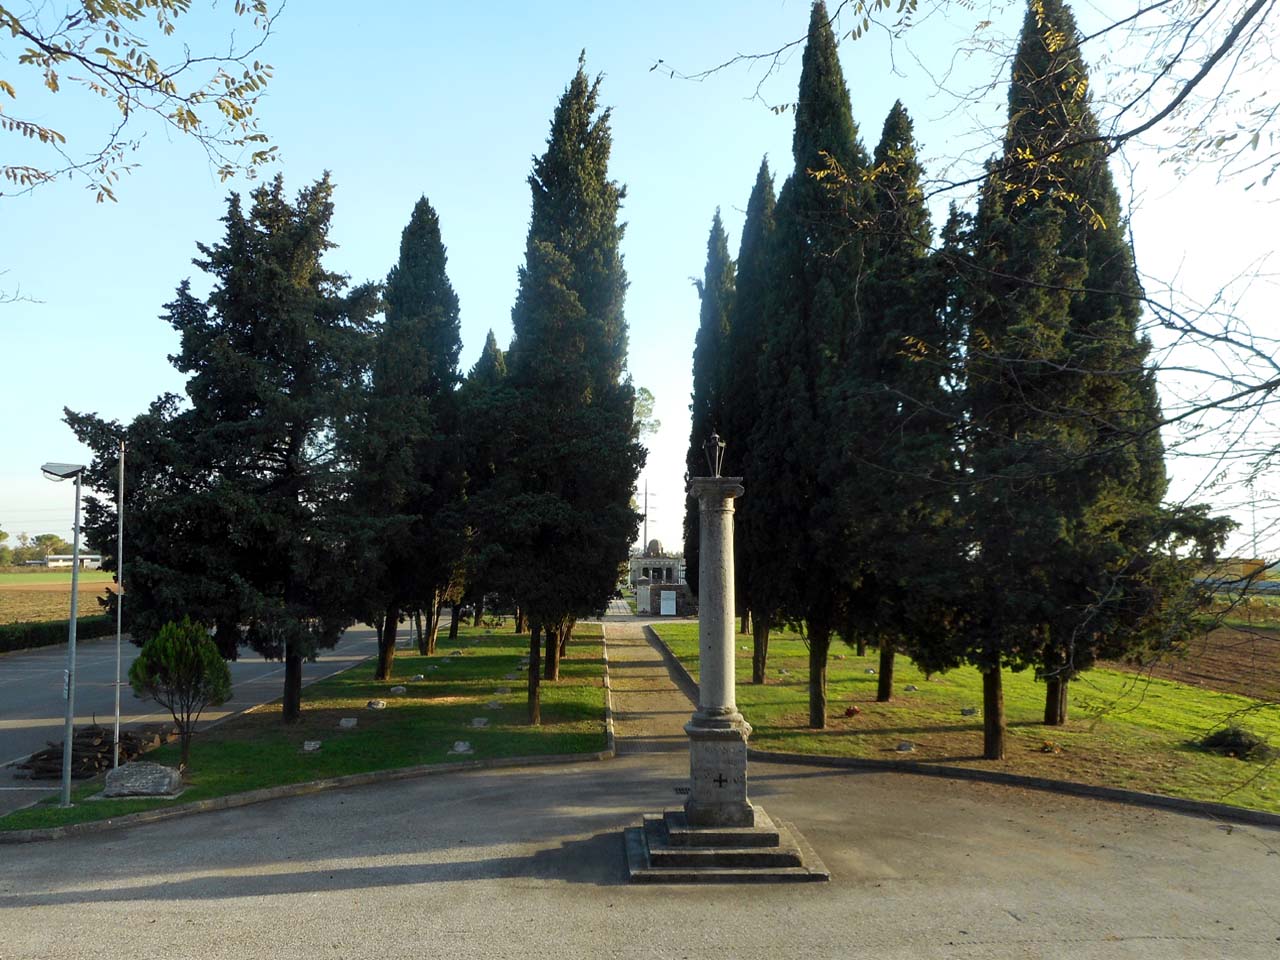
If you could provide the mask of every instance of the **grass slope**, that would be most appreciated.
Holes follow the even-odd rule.
[[[542,727],[526,726],[526,678],[519,665],[529,637],[463,626],[457,647],[450,650],[443,635],[435,657],[397,654],[392,682],[374,681],[372,660],[303,689],[303,720],[287,727],[279,721],[278,704],[269,704],[200,734],[193,741],[189,783],[178,804],[268,787],[391,768],[465,760],[597,752],[605,748],[602,644],[598,625],[583,624],[577,628],[558,682],[543,682],[541,700]],[[96,780],[73,789],[73,807],[62,811],[48,802],[0,818],[0,830],[26,829],[105,819],[175,803],[171,800],[88,800],[102,788]],[[148,754],[146,759],[172,766],[179,762],[176,743]],[[471,743],[472,755],[449,755],[458,739]],[[358,717],[356,730],[340,730],[337,722],[344,717]],[[305,740],[322,740],[322,748],[313,754],[301,751]],[[377,712],[366,707],[371,699],[384,699],[388,707]],[[489,718],[485,729],[470,726],[476,717]],[[408,692],[394,696],[388,689],[403,684]],[[407,679],[421,672],[426,678],[415,683]]]
[[[875,703],[878,656],[857,657],[849,647],[833,645],[828,678],[829,719],[826,731],[808,730],[807,650],[796,635],[773,635],[766,685],[752,686],[750,636],[738,635],[736,655],[737,705],[754,728],[750,744],[760,749],[813,754],[944,763],[1125,788],[1280,812],[1280,764],[1252,763],[1208,753],[1190,743],[1226,722],[1236,722],[1280,745],[1280,708],[1241,696],[1204,690],[1181,683],[1103,669],[1091,670],[1071,684],[1070,720],[1064,728],[1042,726],[1044,687],[1028,672],[1004,675],[1009,738],[1006,761],[981,760],[982,716],[962,716],[962,708],[982,708],[981,676],[968,667],[927,679],[906,657],[897,657],[894,701]],[[654,628],[695,678],[698,674],[697,624],[663,624]],[[915,744],[914,753],[900,753],[895,749],[902,740]],[[854,705],[862,712],[850,718],[844,712]]]

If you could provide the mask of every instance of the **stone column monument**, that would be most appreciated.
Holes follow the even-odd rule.
[[[699,588],[699,695],[697,707],[685,728],[690,744],[690,778],[685,808],[645,816],[643,825],[624,832],[629,875],[631,882],[783,882],[828,880],[828,871],[792,825],[774,821],[747,796],[747,741],[752,729],[737,709],[735,691],[735,612],[733,536],[734,499],[745,494],[741,478],[719,476],[724,445],[715,434],[706,445],[711,476],[690,480],[690,495],[699,501],[700,533]]]
[[[698,499],[700,524],[699,593],[699,704],[685,728],[690,740],[691,789],[684,810],[691,827],[753,827],[755,814],[747,796],[747,742],[751,728],[736,707],[735,680],[735,617],[733,527],[734,499],[744,493],[740,478],[715,476],[691,479],[690,494]]]

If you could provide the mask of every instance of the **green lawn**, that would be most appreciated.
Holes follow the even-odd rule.
[[[1280,746],[1280,707],[1236,695],[1217,693],[1175,682],[1102,669],[1091,670],[1071,684],[1070,720],[1064,728],[1042,726],[1044,687],[1028,672],[1003,675],[1009,735],[1006,761],[982,761],[982,717],[961,715],[964,708],[982,708],[981,677],[970,667],[927,679],[904,657],[897,657],[894,701],[884,704],[875,703],[877,655],[858,658],[852,649],[838,642],[832,647],[828,681],[828,729],[808,730],[807,650],[795,635],[772,637],[767,683],[751,685],[751,639],[739,634],[736,651],[739,707],[753,727],[752,747],[768,750],[854,757],[946,763],[1134,789],[1280,812],[1280,763],[1253,763],[1211,754],[1190,743],[1231,718]],[[663,624],[655,628],[694,677],[698,675],[697,624]],[[913,753],[898,753],[895,747],[905,739],[916,745]],[[844,715],[851,705],[862,711],[851,718]]]
[[[69,569],[64,571],[36,568],[31,572],[0,572],[0,584],[9,585],[64,583],[70,586],[72,573]],[[112,582],[113,576],[112,572],[101,570],[81,570],[78,583],[103,583]]]
[[[171,804],[222,796],[266,787],[391,768],[465,760],[596,752],[605,749],[602,645],[598,625],[585,624],[577,628],[558,682],[542,684],[542,727],[527,727],[525,674],[519,670],[519,658],[527,652],[527,635],[463,627],[457,644],[463,656],[454,656],[443,635],[435,657],[396,655],[394,681],[374,682],[372,661],[304,689],[302,722],[284,727],[278,718],[278,705],[270,705],[197,735],[193,742],[189,785],[180,800],[87,800],[101,789],[100,782],[89,782],[73,789],[73,807],[64,811],[46,803],[0,818],[0,830],[46,827],[113,817]],[[176,766],[178,759],[176,743],[146,755],[148,759]],[[448,753],[457,740],[467,740],[475,751],[468,756]],[[322,740],[320,752],[302,753],[304,740]],[[388,708],[376,712],[365,707],[369,699],[385,699]],[[339,730],[341,717],[357,717],[357,729]],[[471,719],[484,716],[490,721],[486,728],[472,728]],[[407,694],[396,696],[387,691],[398,683],[407,686]],[[407,679],[420,672],[427,678],[416,683]]]

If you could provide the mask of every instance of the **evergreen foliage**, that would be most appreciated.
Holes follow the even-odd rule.
[[[508,454],[483,514],[493,543],[501,544],[508,588],[531,623],[530,720],[537,723],[538,632],[545,630],[552,675],[562,635],[576,617],[601,611],[615,591],[619,566],[626,559],[640,519],[631,506],[632,491],[644,456],[633,421],[634,389],[624,374],[627,338],[623,309],[626,279],[619,247],[624,228],[617,221],[624,190],[607,176],[611,139],[608,111],[598,107],[600,80],[588,81],[583,60],[555,111],[545,154],[535,160],[530,182],[533,203],[526,252],[513,313],[514,341],[510,352],[506,414]]]
[[[182,339],[173,365],[187,376],[188,407],[169,394],[126,428],[91,415],[66,414],[70,426],[95,453],[88,480],[99,489],[114,490],[118,436],[129,441],[125,494],[135,558],[126,562],[131,631],[142,641],[182,614],[217,627],[217,644],[225,656],[245,641],[265,657],[285,659],[284,718],[295,719],[300,711],[301,663],[335,642],[348,621],[341,562],[346,536],[340,513],[345,467],[336,431],[355,411],[369,362],[370,320],[377,306],[376,287],[366,284],[348,291],[345,278],[324,268],[334,189],[326,176],[289,201],[279,177],[254,191],[248,214],[235,194],[229,199],[224,240],[199,247],[203,257],[194,262],[214,280],[207,301],[197,300],[184,280],[165,315]],[[90,506],[91,536],[114,544],[113,511],[96,499]]]
[[[399,619],[405,611],[425,611],[432,636],[441,597],[446,593],[463,552],[464,532],[462,513],[463,464],[455,437],[460,426],[455,391],[460,344],[458,299],[446,275],[447,258],[436,213],[424,196],[416,203],[402,236],[398,263],[389,272],[384,295],[385,319],[377,335],[372,376],[363,410],[352,421],[349,443],[355,465],[349,502],[357,562],[353,574],[360,583],[353,612],[379,627],[378,679],[390,680]]]
[[[770,277],[764,325],[767,333],[760,369],[760,416],[751,440],[751,457],[756,461],[755,488],[746,491],[763,527],[771,532],[778,617],[806,624],[810,648],[810,725],[825,726],[825,674],[830,636],[842,617],[841,583],[850,564],[849,546],[835,523],[840,466],[831,452],[845,426],[836,409],[834,393],[841,380],[851,333],[858,316],[858,285],[866,265],[861,229],[869,204],[862,174],[870,164],[857,135],[825,5],[814,4],[802,66],[793,145],[795,168],[782,189],[775,211],[776,227],[770,249]],[[824,170],[848,180],[849,189],[831,189],[820,175]]]
[[[765,304],[769,280],[769,248],[773,241],[775,198],[773,180],[766,158],[762,162],[748,202],[737,264],[736,288],[724,352],[726,356],[722,435],[726,442],[724,468],[727,475],[743,475],[745,490],[756,490],[758,474],[750,437],[762,414],[758,367],[765,337]],[[735,594],[741,611],[751,611],[753,639],[753,683],[763,683],[766,669],[769,628],[776,605],[772,595],[773,575],[771,564],[772,532],[750,500],[735,510]]]
[[[179,730],[181,745],[181,766],[189,769],[190,743],[200,716],[205,707],[224,704],[231,697],[231,678],[229,668],[203,626],[184,617],[181,622],[167,624],[144,644],[129,670],[129,684],[138,696],[151,698],[170,711]]]
[[[727,350],[734,299],[735,267],[728,253],[728,240],[717,208],[708,240],[707,259],[703,280],[698,286],[701,301],[700,318],[693,357],[693,381],[691,403],[691,433],[686,458],[685,480],[708,474],[704,445],[713,433],[719,433],[724,427],[727,366]],[[684,553],[687,582],[696,595],[698,588],[699,539],[700,535],[699,506],[695,499],[686,497],[684,520]]]
[[[1158,401],[1148,359],[1150,344],[1140,333],[1141,291],[1121,220],[1119,199],[1101,145],[1061,147],[1096,128],[1073,16],[1060,0],[1038,0],[1028,10],[1013,68],[1004,154],[991,170],[981,198],[972,241],[980,282],[972,282],[967,372],[970,422],[970,463],[976,482],[968,505],[977,545],[972,587],[983,586],[971,611],[968,658],[983,670],[988,686],[985,755],[1003,756],[1003,716],[998,707],[1000,667],[1033,667],[1049,680],[1045,720],[1059,723],[1065,718],[1066,682],[1100,655],[1119,656],[1182,622],[1191,560],[1178,561],[1178,549],[1211,554],[1224,531],[1202,509],[1175,513],[1160,506],[1166,487]]]
[[[899,101],[887,116],[869,175],[870,197],[864,235],[867,274],[861,285],[857,322],[850,326],[841,380],[835,394],[837,417],[844,426],[837,439],[839,513],[833,521],[852,550],[845,574],[846,605],[840,631],[845,638],[876,642],[881,650],[879,699],[890,699],[894,650],[931,644],[946,604],[922,559],[935,553],[950,517],[955,463],[954,400],[944,383],[955,352],[941,317],[942,285],[930,253],[933,232],[920,185],[923,172],[917,160],[911,119]]]

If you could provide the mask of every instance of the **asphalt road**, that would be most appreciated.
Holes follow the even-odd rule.
[[[0,816],[58,789],[57,782],[20,780],[7,765],[62,738],[66,705],[61,692],[68,648],[64,645],[0,656]],[[115,638],[101,638],[77,643],[76,725],[96,722],[109,727],[114,717]],[[233,696],[225,705],[207,710],[200,721],[202,727],[281,696],[284,665],[278,661],[265,661],[246,648],[241,659],[230,664]],[[335,649],[324,652],[316,663],[303,664],[304,685],[348,667],[376,652],[376,639],[371,628],[350,629]],[[122,727],[172,720],[168,712],[150,700],[139,700],[127,685],[127,672],[139,649],[127,640],[122,644],[122,676],[125,684],[121,694]]]
[[[1218,824],[1206,819],[979,783],[753,763],[751,796],[772,815],[795,823],[833,873],[831,883],[787,886],[636,887],[625,884],[622,831],[647,813],[680,803],[674,788],[688,782],[687,755],[651,752],[606,762],[455,774],[334,791],[61,841],[0,847],[0,956],[3,960],[331,958],[335,960],[648,958],[950,960],[1058,958],[1081,960],[1274,960],[1280,953],[1280,831]]]

